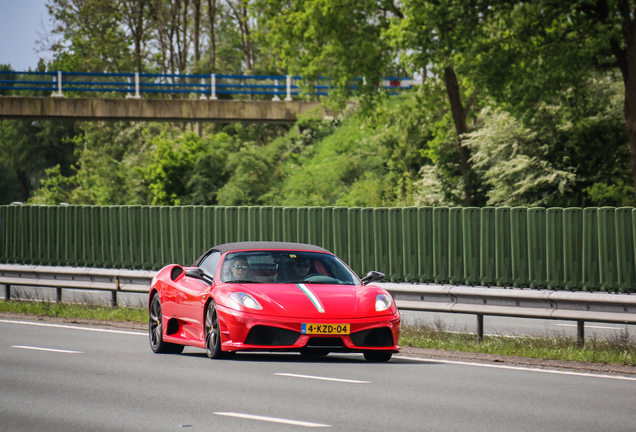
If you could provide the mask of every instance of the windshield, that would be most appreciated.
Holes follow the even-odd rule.
[[[227,254],[224,259],[220,278],[224,282],[263,283],[312,283],[352,285],[361,283],[358,278],[343,262],[333,255],[325,253],[314,252],[288,251],[274,250],[276,251],[260,251],[232,252]]]

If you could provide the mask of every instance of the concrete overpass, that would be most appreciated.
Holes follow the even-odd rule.
[[[227,123],[232,122],[261,123],[294,123],[299,115],[314,113],[321,117],[326,114],[319,102],[295,101],[253,101],[231,100],[181,99],[137,99],[133,98],[117,99],[1,96],[0,101],[0,119],[41,119],[105,121],[174,121]]]

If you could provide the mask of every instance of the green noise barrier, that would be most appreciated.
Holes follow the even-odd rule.
[[[332,251],[344,260],[361,276],[373,269],[385,273],[388,281],[479,286],[517,287],[558,290],[581,290],[631,293],[636,291],[636,209],[629,207],[576,208],[474,207],[423,207],[383,208],[243,206],[237,207],[190,206],[167,207],[151,206],[47,206],[11,205],[0,207],[0,263],[15,264],[156,270],[170,263],[189,265],[206,250],[216,244],[238,241],[286,241],[316,244]]]

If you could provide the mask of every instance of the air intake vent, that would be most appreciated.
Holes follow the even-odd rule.
[[[343,348],[345,347],[341,337],[311,337],[306,345],[307,348],[328,348],[332,349]]]
[[[293,345],[298,340],[300,333],[293,331],[274,327],[262,326],[255,326],[250,331],[245,341],[245,344],[265,346],[278,346]]]
[[[361,347],[384,347],[391,346],[394,344],[392,332],[388,327],[383,327],[381,328],[376,328],[353,333],[350,336],[354,345]]]

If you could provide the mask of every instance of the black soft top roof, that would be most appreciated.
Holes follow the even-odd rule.
[[[227,252],[243,250],[299,250],[331,253],[331,252],[321,247],[309,244],[289,242],[257,241],[253,241],[251,242],[236,242],[223,244],[212,247],[196,260],[193,266],[198,266],[204,257],[208,255],[213,251],[217,251],[223,254]]]

